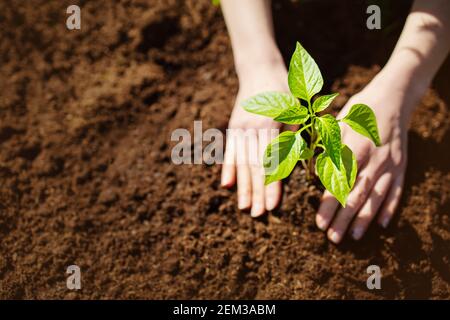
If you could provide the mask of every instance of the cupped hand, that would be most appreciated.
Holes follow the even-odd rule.
[[[377,220],[380,225],[386,228],[391,220],[400,200],[405,174],[407,159],[407,126],[409,118],[408,110],[413,109],[406,105],[417,103],[408,93],[397,90],[385,82],[379,80],[370,84],[361,92],[351,98],[339,114],[338,119],[343,118],[352,106],[357,103],[364,103],[371,107],[375,113],[382,142],[381,147],[376,147],[373,142],[355,132],[344,123],[340,123],[341,127],[343,143],[347,144],[354,153],[358,163],[358,174],[356,182],[348,197],[346,208],[341,208],[335,198],[328,191],[324,193],[320,207],[316,216],[316,222],[319,228],[327,232],[328,239],[337,244],[341,242],[347,231],[355,241],[361,239],[370,224],[378,214]]]
[[[251,209],[251,217],[257,217],[273,209],[280,203],[282,186],[280,181],[264,186],[264,170],[262,164],[263,155],[266,147],[271,140],[276,137],[277,131],[281,128],[281,124],[269,118],[246,112],[241,106],[242,101],[264,91],[271,91],[288,92],[287,73],[285,66],[281,64],[276,66],[262,66],[257,70],[239,74],[240,86],[229,122],[226,147],[222,171],[221,184],[225,187],[231,187],[237,183],[238,207],[241,210]]]

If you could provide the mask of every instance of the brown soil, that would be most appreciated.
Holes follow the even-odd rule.
[[[75,1],[0,1],[0,298],[258,298],[310,299],[315,298],[450,298],[450,151],[448,93],[448,73],[427,93],[414,117],[410,132],[409,163],[403,199],[395,220],[386,232],[373,225],[365,239],[357,243],[348,240],[338,247],[330,244],[313,223],[321,191],[316,185],[307,185],[299,168],[285,184],[283,204],[279,210],[259,220],[237,210],[235,192],[219,188],[220,166],[173,165],[170,160],[171,147],[170,134],[176,128],[192,128],[194,120],[203,120],[203,128],[225,128],[237,87],[229,41],[220,11],[207,0],[167,0],[78,1],[82,8],[82,31],[68,31],[65,26],[65,9]],[[334,111],[369,81],[383,63],[401,24],[401,20],[393,19],[385,31],[369,31],[364,27],[366,16],[364,2],[354,0],[344,5],[328,1],[274,1],[275,18],[280,46],[287,58],[298,38],[311,51],[328,79],[326,87],[341,93]],[[371,264],[380,265],[383,274],[382,290],[369,291],[366,287],[366,267]],[[66,288],[66,266],[78,264],[82,271],[82,290],[73,293]]]

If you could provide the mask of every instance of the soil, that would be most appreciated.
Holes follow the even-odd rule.
[[[207,0],[35,1],[0,1],[0,298],[32,299],[37,298],[91,299],[102,298],[189,299],[208,298],[212,299],[417,298],[450,299],[450,165],[449,62],[444,67],[414,115],[409,135],[409,160],[406,185],[398,214],[387,231],[373,225],[362,242],[347,240],[340,246],[332,245],[315,226],[314,217],[322,191],[317,184],[307,183],[299,167],[285,183],[283,203],[279,209],[257,221],[237,210],[235,190],[222,190],[219,185],[220,167],[203,165],[174,165],[171,161],[171,132],[177,128],[193,129],[193,120],[203,120],[203,128],[225,128],[238,87],[229,40],[220,10]],[[370,81],[383,64],[397,37],[409,4],[390,8],[382,31],[370,31],[365,27],[366,5],[363,1],[274,1],[274,17],[280,46],[287,60],[298,39],[316,59],[326,78],[326,92],[333,90],[341,93],[332,111],[337,112],[347,99]],[[75,2],[81,6],[82,29],[70,31],[65,27],[66,8]],[[80,266],[82,274],[82,290],[72,292],[66,288],[66,267],[73,264]],[[383,277],[381,290],[367,290],[367,267],[372,264],[380,265]]]

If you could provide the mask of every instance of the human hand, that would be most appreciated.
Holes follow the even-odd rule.
[[[287,81],[287,71],[281,60],[279,63],[267,64],[261,64],[257,70],[240,70],[239,75],[240,86],[229,122],[229,129],[236,130],[233,135],[228,134],[222,172],[221,184],[225,187],[232,187],[237,181],[238,208],[242,210],[251,208],[251,217],[257,217],[263,214],[267,210],[273,210],[280,202],[282,185],[280,181],[264,186],[264,170],[262,164],[262,160],[265,149],[268,144],[277,134],[277,130],[281,129],[281,124],[269,118],[248,113],[241,106],[242,101],[252,96],[265,91],[289,92]]]
[[[382,143],[381,147],[376,147],[370,140],[360,135],[341,123],[341,127],[343,143],[347,144],[354,153],[358,163],[358,176],[354,188],[349,194],[346,208],[340,208],[337,201],[328,191],[324,193],[320,207],[316,216],[316,222],[319,228],[327,232],[328,239],[337,244],[341,242],[347,229],[354,240],[360,240],[378,212],[378,223],[386,228],[393,216],[400,199],[404,180],[407,160],[407,128],[410,112],[422,93],[413,94],[397,88],[393,85],[389,75],[382,73],[361,92],[351,98],[339,114],[338,119],[343,118],[353,104],[364,103],[371,107],[375,113]]]

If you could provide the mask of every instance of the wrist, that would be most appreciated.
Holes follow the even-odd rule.
[[[420,101],[425,92],[430,85],[431,81],[431,77],[428,76],[421,71],[419,62],[416,58],[401,54],[397,54],[394,58],[393,56],[386,65],[372,81],[370,85],[376,92],[386,92],[388,96],[395,96],[400,98],[404,103],[396,104],[400,110],[393,110],[394,112],[398,112],[404,118],[408,119]]]
[[[405,50],[400,50],[391,57],[386,65],[380,73],[380,77],[385,83],[393,89],[403,93],[411,99],[416,101],[420,100],[431,83],[433,75],[430,74],[423,70],[423,62],[419,54],[409,49],[403,49]]]
[[[242,46],[233,50],[235,67],[237,75],[240,81],[245,81],[250,76],[263,72],[266,70],[286,71],[286,69],[283,58],[275,43],[270,41],[259,42]]]

